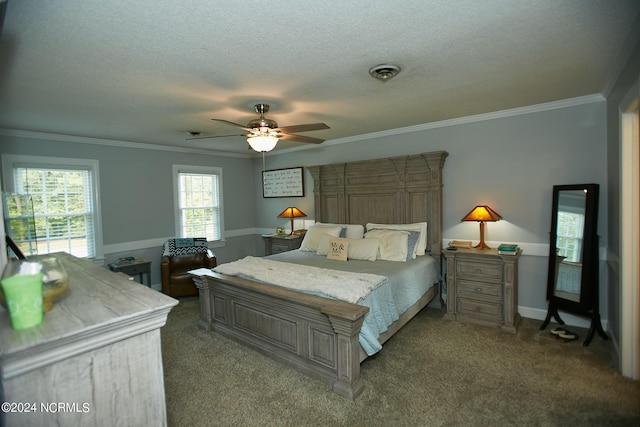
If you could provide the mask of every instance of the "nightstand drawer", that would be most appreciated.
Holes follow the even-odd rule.
[[[502,300],[502,287],[500,284],[496,284],[460,279],[458,282],[458,295],[461,297],[467,297],[483,299],[488,301],[499,302]]]
[[[502,280],[502,274],[503,268],[501,263],[485,262],[476,262],[464,260],[460,260],[456,263],[456,267],[459,277],[471,277],[475,279],[492,281],[500,284]]]
[[[457,298],[457,312],[462,315],[472,315],[484,318],[488,320],[494,320],[498,322],[502,321],[502,305],[463,298]]]
[[[143,275],[146,274],[149,282],[149,287],[151,284],[151,271],[150,269],[151,261],[141,259],[137,259],[132,262],[113,263],[108,265],[111,271],[123,273],[129,276],[140,276],[140,283],[143,283]]]
[[[129,275],[132,275],[146,273],[150,270],[148,265],[140,265],[132,264],[134,265],[119,266],[119,271]]]
[[[271,250],[272,254],[284,252],[291,250],[291,246],[287,243],[283,243],[275,241],[274,240],[271,244]]]

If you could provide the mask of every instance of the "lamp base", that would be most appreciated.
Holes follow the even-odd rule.
[[[492,249],[483,241],[482,241],[473,247],[475,248],[478,249]]]
[[[485,225],[484,221],[479,221],[480,227],[480,242],[473,248],[480,249],[492,249],[485,243],[484,239]]]

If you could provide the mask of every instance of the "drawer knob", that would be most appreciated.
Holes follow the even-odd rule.
[[[480,312],[482,310],[480,306],[477,306],[475,310],[478,312]]]
[[[478,287],[476,289],[477,294],[478,293],[482,293],[482,288]]]

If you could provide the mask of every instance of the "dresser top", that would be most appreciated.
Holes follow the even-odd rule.
[[[32,328],[17,331],[12,329],[8,313],[4,307],[0,307],[0,368],[4,377],[12,362],[18,362],[28,356],[39,355],[40,363],[47,364],[46,357],[56,358],[55,354],[63,347],[76,347],[84,349],[93,345],[103,345],[109,340],[114,341],[126,338],[127,334],[133,335],[147,329],[157,328],[163,325],[170,310],[178,301],[161,293],[129,280],[123,275],[114,273],[86,259],[81,259],[65,253],[55,253],[46,256],[57,258],[67,273],[69,281],[68,289],[55,301],[51,310],[45,313],[41,324]],[[38,257],[31,257],[28,259],[36,261]]]
[[[463,248],[459,248],[455,250],[449,250],[445,248],[441,251],[446,257],[451,256],[461,255],[473,257],[474,256],[481,257],[485,257],[490,256],[499,257],[504,259],[517,258],[522,254],[522,250],[519,247],[514,255],[508,254],[499,254],[497,248],[487,249]]]

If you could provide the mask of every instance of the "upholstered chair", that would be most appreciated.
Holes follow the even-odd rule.
[[[200,268],[213,268],[218,264],[215,256],[204,244],[189,246],[189,240],[201,242],[195,239],[171,239],[165,244],[163,254],[160,265],[161,273],[162,292],[170,296],[177,297],[196,295],[198,291],[188,271]]]

